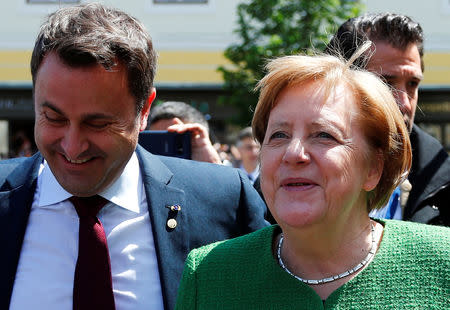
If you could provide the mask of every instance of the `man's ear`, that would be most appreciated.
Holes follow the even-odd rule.
[[[141,131],[145,130],[147,126],[147,122],[150,111],[150,107],[156,96],[156,91],[153,87],[148,98],[144,105],[140,114],[140,131]]]
[[[371,162],[370,167],[368,171],[365,183],[363,185],[363,189],[366,191],[371,191],[377,186],[382,175],[383,170],[384,166],[384,162],[382,154],[380,151],[377,151],[373,157],[374,157],[372,161]]]

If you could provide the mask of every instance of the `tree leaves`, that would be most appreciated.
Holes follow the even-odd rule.
[[[240,38],[239,42],[231,45],[225,50],[224,56],[232,62],[233,66],[219,66],[218,71],[222,73],[224,81],[224,88],[231,95],[219,97],[219,103],[232,105],[238,108],[239,113],[231,121],[243,126],[249,125],[258,96],[253,90],[258,80],[264,76],[264,66],[270,59],[281,56],[302,53],[309,53],[322,50],[340,24],[349,18],[356,16],[361,12],[362,6],[358,0],[251,0],[239,4],[237,8],[238,23],[235,32]]]

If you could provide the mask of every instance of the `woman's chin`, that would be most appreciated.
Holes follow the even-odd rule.
[[[278,223],[282,226],[286,225],[292,227],[298,227],[298,228],[307,226],[316,223],[321,218],[321,214],[315,210],[278,210],[275,216]]]

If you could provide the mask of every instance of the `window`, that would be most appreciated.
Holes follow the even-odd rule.
[[[34,4],[32,3],[43,4],[73,4],[78,3],[81,1],[79,0],[27,0],[27,3]]]
[[[152,1],[156,4],[187,4],[192,3],[199,4],[206,3],[209,1],[207,0],[154,0]]]
[[[147,8],[149,13],[154,14],[167,14],[171,15],[176,14],[210,14],[216,12],[216,6],[215,4],[216,0],[152,0],[147,2],[148,3]]]
[[[442,0],[442,8],[444,13],[449,14],[450,14],[450,0]]]

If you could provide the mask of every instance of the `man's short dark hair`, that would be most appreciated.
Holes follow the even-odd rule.
[[[185,123],[198,123],[204,126],[209,132],[209,126],[207,121],[204,115],[199,111],[195,108],[190,105],[183,102],[175,101],[168,101],[161,104],[156,105],[151,109],[149,119],[149,123],[150,125],[160,120],[178,118]]]
[[[252,139],[254,138],[252,130],[252,127],[246,127],[239,131],[238,136],[238,142],[243,140],[247,138],[251,138]]]
[[[237,137],[236,144],[237,147],[241,147],[243,143],[243,140],[248,139],[246,138],[254,139],[253,130],[252,132],[252,127],[248,126],[250,127],[246,127],[240,130]]]
[[[51,14],[41,27],[40,32],[36,40],[31,61],[31,70],[33,85],[35,85],[37,72],[45,56],[50,52],[55,52],[65,64],[74,67],[89,66],[99,64],[108,70],[113,70],[118,62],[125,66],[127,71],[129,91],[136,99],[137,111],[140,112],[152,89],[156,68],[156,56],[150,36],[143,25],[134,18],[123,12],[115,9],[109,8],[97,3],[91,3],[83,5],[63,8]]]
[[[389,13],[379,13],[377,14],[367,14],[350,19],[341,25],[330,41],[325,50],[326,53],[343,57],[348,60],[363,42],[368,40],[373,41],[383,41],[400,50],[405,50],[409,44],[414,43],[417,47],[420,55],[422,72],[424,71],[423,56],[423,31],[420,25],[409,17],[404,15]],[[367,62],[367,57],[362,57],[354,64],[365,69]]]

